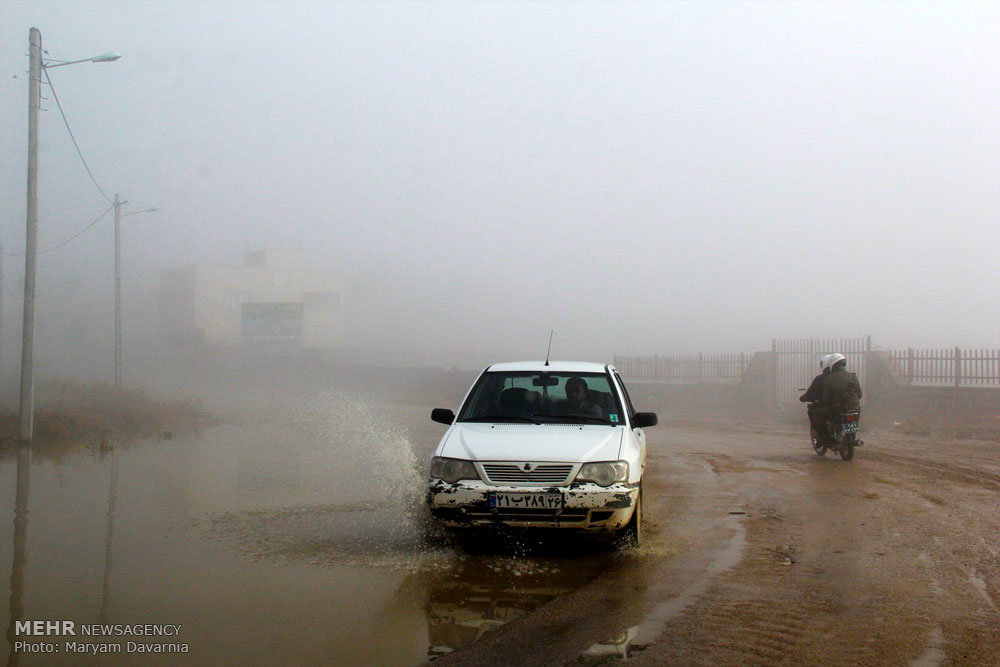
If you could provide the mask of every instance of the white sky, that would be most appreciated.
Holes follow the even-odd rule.
[[[50,58],[75,59],[115,50],[124,56],[114,64],[82,64],[49,71],[77,137],[100,184],[140,208],[160,206],[160,213],[126,218],[124,255],[132,292],[153,289],[159,269],[189,262],[238,263],[245,250],[270,242],[303,244],[315,264],[346,272],[354,290],[347,328],[352,345],[470,350],[488,360],[542,356],[550,327],[556,329],[555,357],[604,360],[616,354],[767,350],[771,337],[871,335],[880,346],[1000,346],[1000,3],[742,3],[396,3],[16,2],[0,1],[0,218],[6,251],[24,251],[28,28],[39,27]],[[58,244],[107,208],[78,161],[52,100],[41,118],[40,249]],[[112,252],[110,219],[65,248],[41,257],[39,279],[102,286],[110,280]]]

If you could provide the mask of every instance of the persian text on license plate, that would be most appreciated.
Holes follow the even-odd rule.
[[[520,508],[537,509],[562,509],[562,493],[517,493],[495,492],[489,495],[489,504],[491,508],[504,509]]]
[[[851,422],[845,424],[845,432],[851,433],[855,433],[859,431],[859,426],[858,422]]]

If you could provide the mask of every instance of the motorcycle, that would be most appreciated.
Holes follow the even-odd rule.
[[[864,441],[858,438],[860,423],[860,413],[856,410],[848,410],[835,415],[826,421],[826,432],[822,433],[817,430],[810,419],[810,435],[813,448],[817,455],[823,456],[828,449],[838,453],[844,461],[853,459],[855,448],[863,445]],[[813,403],[814,407],[820,404]]]

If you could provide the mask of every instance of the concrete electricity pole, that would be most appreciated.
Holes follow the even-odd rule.
[[[118,193],[114,194],[114,241],[115,245],[114,270],[115,308],[115,346],[114,369],[114,385],[116,389],[121,389],[121,298],[120,275],[120,209],[122,204]]]
[[[4,313],[5,298],[4,269],[4,246],[0,243],[0,377],[2,377],[3,359],[2,349],[6,338],[5,333],[3,330],[5,322]]]
[[[114,206],[115,267],[114,272],[115,302],[115,352],[114,375],[115,388],[120,389],[122,384],[121,379],[122,353],[121,315],[121,259],[120,220],[124,217],[144,213],[158,211],[157,207],[121,214],[119,209],[129,202],[120,200],[119,194],[115,193],[113,206]]]
[[[62,61],[46,64],[42,62],[41,36],[39,29],[32,27],[29,32],[29,98],[28,102],[29,118],[25,265],[21,369],[19,429],[19,443],[30,446],[33,433],[33,361],[35,286],[36,270],[38,195],[37,188],[38,152],[38,113],[40,105],[40,82],[42,70],[85,62],[112,62],[122,57],[116,53],[108,53],[80,60]]]
[[[29,129],[25,265],[20,396],[20,410],[19,439],[21,444],[30,444],[33,432],[33,351],[35,286],[37,239],[37,218],[38,196],[37,190],[38,146],[38,112],[40,104],[41,53],[41,37],[38,28],[31,28],[29,34]]]

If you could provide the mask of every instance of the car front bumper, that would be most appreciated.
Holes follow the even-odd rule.
[[[520,527],[561,528],[594,531],[615,531],[624,527],[631,518],[639,493],[639,486],[620,483],[605,487],[590,483],[574,483],[567,486],[546,487],[530,486],[491,486],[479,480],[465,480],[452,484],[433,478],[428,485],[427,500],[432,516],[442,524],[453,528],[483,526],[501,524]],[[491,493],[534,494],[561,494],[561,503],[556,508],[498,508],[491,501]]]

